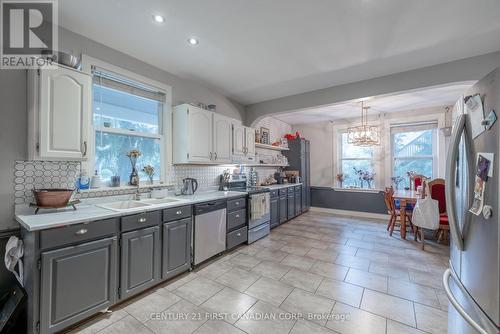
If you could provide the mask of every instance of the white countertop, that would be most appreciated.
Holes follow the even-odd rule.
[[[122,216],[143,212],[159,210],[161,209],[186,205],[190,205],[207,201],[245,196],[246,192],[222,191],[214,191],[212,192],[202,192],[192,195],[174,196],[178,201],[170,203],[153,205],[121,211],[115,211],[108,209],[102,208],[96,205],[84,204],[84,203],[77,205],[77,210],[69,208],[47,211],[40,210],[36,216],[34,213],[34,208],[27,207],[17,212],[15,217],[22,227],[29,231],[34,231],[63,226]]]
[[[270,190],[286,188],[296,186],[302,185],[302,183],[287,183],[285,184],[276,184],[265,186],[261,186],[261,187],[270,189]]]

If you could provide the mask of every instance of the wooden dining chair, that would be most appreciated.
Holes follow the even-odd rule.
[[[437,200],[439,209],[440,217],[439,228],[436,233],[438,244],[442,240],[447,238],[448,233],[449,229],[448,215],[447,214],[445,192],[445,179],[437,178],[428,183],[429,191],[431,198]]]
[[[390,217],[387,229],[389,232],[390,236],[392,236],[395,226],[397,222],[401,223],[401,214],[400,210],[396,206],[395,201],[393,196],[394,194],[394,189],[391,187],[386,187],[384,194],[384,200],[387,207],[388,213]],[[405,214],[411,228],[413,231],[413,227],[411,223],[411,210],[405,210]]]

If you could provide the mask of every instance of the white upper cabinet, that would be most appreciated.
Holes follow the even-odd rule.
[[[238,121],[233,121],[232,128],[233,126],[233,162],[237,163],[254,162],[255,160],[255,130],[252,128],[243,126]]]
[[[239,156],[244,156],[246,152],[246,146],[245,127],[240,124],[237,122],[233,122],[232,127],[233,125],[233,154]]]
[[[174,164],[223,164],[232,162],[232,133],[231,128],[232,120],[226,117],[191,105],[184,104],[175,107],[173,115],[173,160]]]
[[[195,162],[210,162],[213,156],[212,149],[212,116],[210,112],[197,108],[188,108],[188,120],[189,124],[188,128],[189,140],[189,160]]]
[[[245,128],[246,148],[246,152],[248,157],[254,157],[255,155],[255,131],[253,128],[247,127]]]
[[[30,104],[29,117],[29,154],[31,159],[86,160],[88,151],[90,118],[91,114],[91,76],[69,68],[60,67],[56,69],[43,69],[36,71],[30,71],[28,88]]]
[[[213,116],[213,152],[214,150],[213,160],[218,163],[231,163],[232,159],[232,154],[231,156],[232,148],[232,134],[231,130],[232,123],[230,118],[214,113]]]

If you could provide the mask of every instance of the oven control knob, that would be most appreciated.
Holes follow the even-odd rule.
[[[491,206],[487,205],[485,205],[482,210],[483,216],[486,219],[490,219],[493,213],[493,210]]]

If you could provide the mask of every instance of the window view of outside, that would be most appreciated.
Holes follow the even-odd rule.
[[[154,180],[159,180],[161,172],[161,146],[160,121],[164,103],[126,92],[94,84],[93,89],[93,120],[96,131],[95,138],[95,167],[104,181],[109,181],[111,176],[119,175],[122,183],[127,183],[131,172],[131,165],[129,159],[125,156],[131,149],[138,149],[142,154],[137,161],[137,167],[141,181],[145,181],[149,178],[141,171],[144,166],[149,164],[155,168]]]
[[[367,180],[366,181],[366,176],[373,175],[374,171],[373,162],[373,147],[359,147],[348,143],[347,137],[347,133],[342,133],[341,158],[341,170],[340,172],[344,174],[344,178],[343,187],[374,188],[374,181]],[[364,172],[364,174],[360,175],[359,171]],[[362,179],[364,175],[365,179]]]
[[[429,129],[427,130],[392,133],[393,177],[401,176],[405,180],[400,184],[405,187],[410,187],[410,181],[407,172],[412,171],[419,175],[423,175],[429,178],[433,178],[433,150],[435,139],[435,135],[436,129]]]

